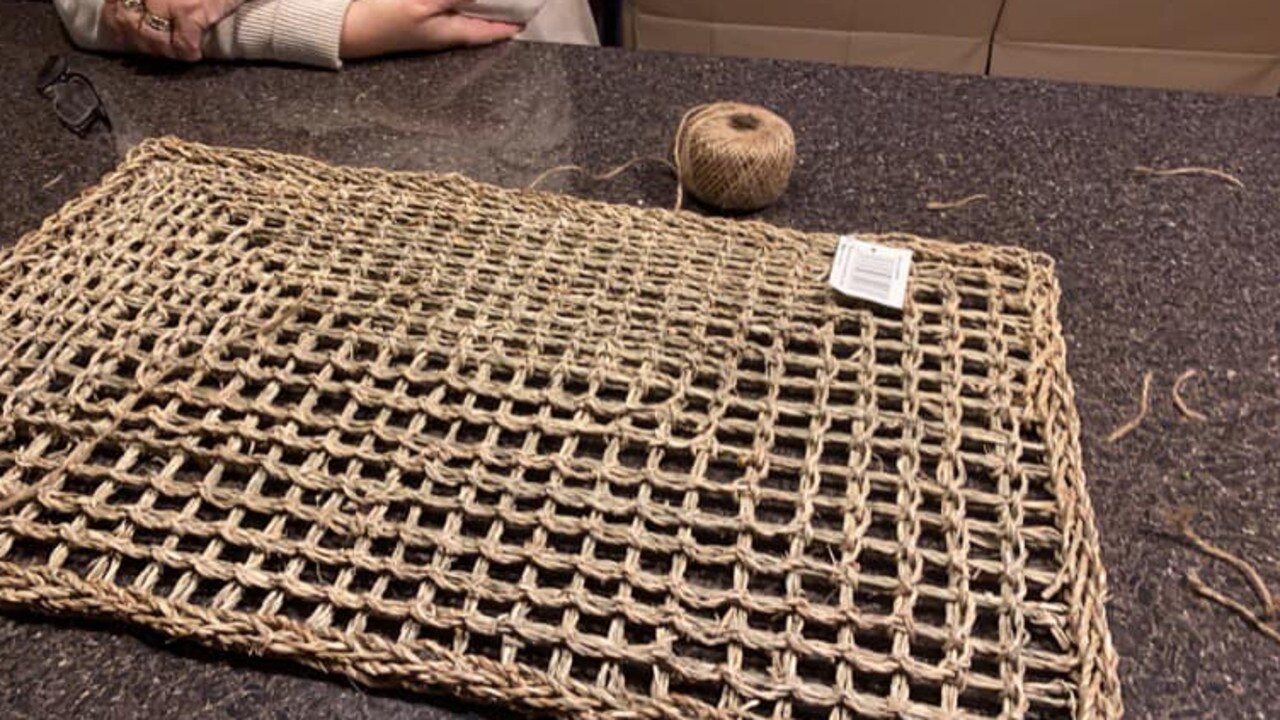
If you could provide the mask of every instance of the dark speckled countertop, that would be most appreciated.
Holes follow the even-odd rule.
[[[602,167],[664,148],[683,108],[720,98],[759,102],[789,118],[798,133],[800,161],[789,194],[760,218],[805,229],[903,231],[939,237],[1024,245],[1056,256],[1064,292],[1062,311],[1082,423],[1085,460],[1111,582],[1110,617],[1130,716],[1266,718],[1280,713],[1280,648],[1226,611],[1197,601],[1182,581],[1183,569],[1208,563],[1159,531],[1156,510],[1174,503],[1197,506],[1204,534],[1259,563],[1274,586],[1280,587],[1280,156],[1280,101],[773,62],[699,58],[594,49],[522,45],[355,65],[338,74],[276,67],[213,65],[171,68],[76,54],[73,66],[91,76],[110,107],[116,131],[77,139],[60,128],[31,84],[45,55],[68,48],[49,5],[7,2],[0,10],[0,240],[11,242],[117,163],[128,147],[147,136],[167,133],[209,143],[278,149],[339,163],[454,171],[506,185],[522,185],[549,166],[570,162]],[[241,659],[116,628],[10,614],[0,616],[0,704],[6,717],[167,717],[392,718],[497,717],[501,714],[440,699],[368,692],[275,662]],[[565,190],[621,202],[665,204],[672,200],[672,181],[655,167],[595,187],[554,180]],[[1142,372],[1153,369],[1160,397],[1147,424],[1118,445],[1104,444],[1106,433],[1132,413]],[[1134,176],[1134,165],[1207,165],[1232,171],[1247,184],[1243,191],[1207,178],[1153,179]],[[1185,367],[1204,373],[1187,394],[1211,419],[1201,425],[1180,420],[1167,401],[1167,388]],[[985,192],[991,199],[958,211],[928,212],[925,201],[960,197]],[[1235,577],[1214,566],[1206,576],[1243,598],[1247,592]]]

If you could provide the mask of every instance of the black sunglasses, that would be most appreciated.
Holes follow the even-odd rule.
[[[100,120],[106,128],[110,129],[110,122],[103,103],[89,79],[82,74],[70,71],[67,59],[59,54],[48,58],[37,77],[37,90],[45,97],[51,100],[60,122],[78,135],[83,136]]]

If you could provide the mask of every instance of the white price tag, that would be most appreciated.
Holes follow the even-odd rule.
[[[830,285],[843,294],[899,309],[903,307],[913,254],[909,249],[892,248],[863,241],[853,236],[842,236],[839,241],[829,280]]]

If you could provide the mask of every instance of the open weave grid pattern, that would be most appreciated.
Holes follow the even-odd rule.
[[[1059,292],[1049,259],[1020,249],[948,244],[897,235],[871,239],[916,251],[907,303],[901,312],[839,297],[824,284],[836,237],[501,189],[456,177],[336,168],[300,158],[161,140],[144,142],[119,169],[0,256],[0,603],[121,620],[224,648],[293,659],[371,684],[448,692],[533,710],[586,718],[1118,717],[1121,709],[1114,653],[1104,617],[1105,576],[1081,468],[1078,428],[1056,309]]]

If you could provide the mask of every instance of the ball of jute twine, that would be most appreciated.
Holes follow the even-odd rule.
[[[599,174],[594,174],[580,165],[558,166],[545,171],[527,186],[531,190],[551,176],[566,172],[586,173],[595,181],[609,180],[642,162],[658,162],[670,168],[678,179],[675,209],[681,209],[685,190],[705,204],[726,211],[758,210],[776,202],[786,190],[796,157],[794,132],[786,121],[766,108],[735,102],[719,102],[694,107],[685,113],[675,133],[671,161],[655,156],[641,156]]]
[[[684,117],[675,136],[673,153],[676,172],[682,186],[703,203],[728,211],[747,211],[760,209],[776,202],[785,193],[796,158],[795,138],[792,128],[784,119],[763,107],[733,102],[722,102],[692,108]]]

